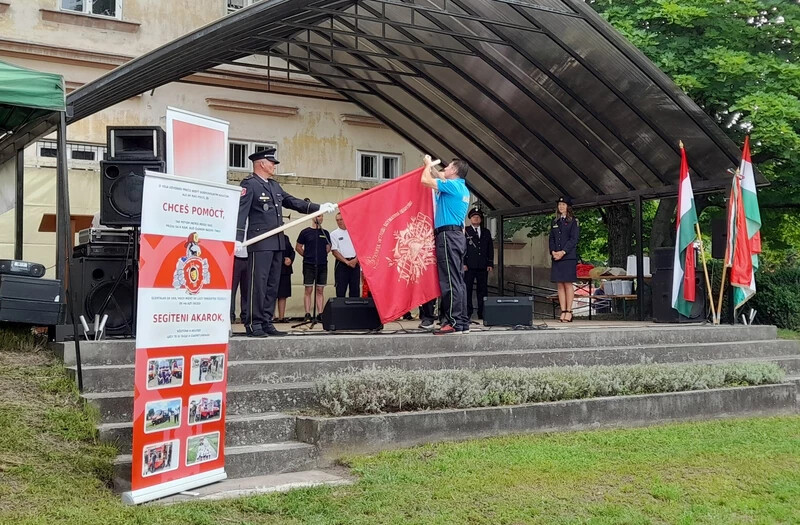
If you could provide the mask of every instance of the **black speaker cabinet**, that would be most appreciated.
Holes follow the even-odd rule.
[[[166,147],[165,132],[159,127],[116,126],[107,128],[107,160],[166,161]]]
[[[29,324],[39,326],[52,326],[60,324],[63,320],[64,302],[61,296],[61,284],[60,280],[43,279],[38,277],[19,275],[0,274],[0,321]]]
[[[382,324],[372,298],[350,298],[339,297],[329,298],[321,315],[323,328],[328,331],[347,330],[374,330],[382,328]]]
[[[92,258],[80,257],[73,258],[70,266],[72,287],[71,289],[72,303],[75,309],[75,320],[82,314],[90,326],[97,315],[109,314],[104,331],[107,335],[132,336],[134,290],[131,270],[126,272],[127,262],[124,258]],[[121,274],[122,277],[115,290],[114,285]],[[101,313],[101,307],[109,299],[105,310]]]
[[[486,297],[484,301],[484,326],[531,326],[533,319],[533,310],[534,304],[533,297],[529,296],[522,296],[518,297]]]
[[[164,161],[101,161],[101,187],[100,222],[106,226],[137,226],[141,224],[141,218],[142,194],[145,170],[164,172],[165,166]]]
[[[674,247],[661,247],[655,249],[653,256],[651,259],[651,270],[654,272],[660,270],[672,270],[674,263]]]
[[[716,218],[711,221],[712,231],[712,243],[711,248],[712,258],[717,259],[724,259],[726,250],[728,237],[727,220],[724,218]]]
[[[682,315],[672,308],[672,286],[673,270],[657,270],[653,273],[651,282],[652,296],[653,321],[660,323],[689,323],[704,322],[706,318],[706,298],[707,292],[701,266],[696,266],[695,284],[696,288],[696,300],[688,317]]]

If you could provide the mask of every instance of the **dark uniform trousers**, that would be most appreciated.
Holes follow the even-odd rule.
[[[466,310],[466,286],[463,275],[463,262],[466,249],[466,239],[460,226],[452,229],[437,232],[435,237],[438,273],[441,292],[440,307],[440,316],[443,325],[448,324],[459,330],[469,328],[469,320]]]
[[[349,297],[360,297],[360,287],[361,269],[359,263],[353,268],[336,260],[334,276],[335,283],[336,297],[345,297],[349,287]]]
[[[465,228],[465,237],[467,241],[466,254],[464,260],[464,264],[467,268],[464,274],[467,291],[467,314],[470,318],[474,310],[473,305],[473,289],[477,283],[477,312],[479,318],[483,318],[484,306],[484,299],[488,294],[488,267],[493,267],[493,241],[490,233],[487,229],[482,227],[478,230],[472,225]]]
[[[248,318],[244,325],[250,330],[262,330],[272,325],[280,278],[285,246],[290,241],[283,235],[275,235],[248,246]],[[246,224],[246,238],[251,239],[282,225],[282,208],[288,208],[306,214],[318,211],[319,205],[296,198],[286,193],[275,179],[264,179],[253,174],[241,182],[242,189],[237,226],[237,240],[244,241]]]
[[[249,307],[248,291],[249,291],[247,275],[248,267],[248,259],[236,257],[234,257],[234,264],[232,290],[230,312],[230,317],[232,321],[236,318],[235,311],[236,294],[237,288],[240,288],[240,317],[243,322],[247,322]]]

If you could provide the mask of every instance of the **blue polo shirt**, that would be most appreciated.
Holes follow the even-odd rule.
[[[469,191],[466,186],[464,179],[457,178],[455,179],[437,179],[436,207],[434,224],[435,222],[435,228],[446,226],[463,226],[469,205]]]

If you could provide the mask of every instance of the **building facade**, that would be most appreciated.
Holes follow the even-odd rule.
[[[68,133],[69,186],[72,215],[93,215],[99,211],[101,194],[99,163],[105,153],[106,126],[165,126],[165,108],[171,106],[229,121],[229,181],[235,184],[251,171],[247,156],[261,147],[275,146],[280,160],[278,179],[289,193],[319,202],[340,200],[420,165],[422,153],[386,126],[310,78],[292,74],[284,76],[253,67],[233,72],[221,66],[218,71],[200,73],[144,93],[69,126]],[[132,59],[249,4],[254,0],[0,0],[0,60],[20,66],[63,75],[68,93]],[[46,264],[52,277],[55,260],[55,234],[38,231],[43,215],[55,212],[55,135],[32,144],[25,150],[24,259]],[[14,160],[0,167],[0,258],[12,258],[14,238]],[[295,301],[290,302],[290,314],[298,313],[302,306],[300,285],[296,282]],[[324,226],[334,230],[335,224],[331,216]],[[286,232],[293,241],[300,228]]]

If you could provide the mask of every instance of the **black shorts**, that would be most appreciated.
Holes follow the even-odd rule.
[[[313,286],[315,282],[315,268],[314,264],[303,262],[303,282],[304,286]],[[327,263],[317,265],[316,270],[316,284],[319,286],[323,286],[327,284]]]

